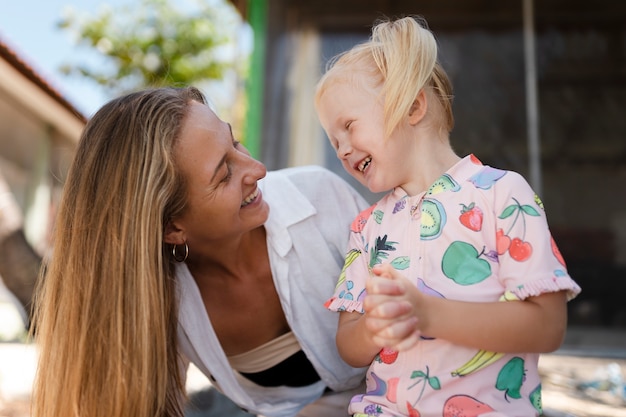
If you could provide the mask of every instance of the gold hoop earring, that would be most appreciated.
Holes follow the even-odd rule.
[[[172,248],[172,252],[173,258],[175,261],[180,263],[184,262],[187,258],[189,253],[189,249],[187,244],[188,243],[184,242],[184,254],[179,254],[177,253],[177,249],[178,245],[174,244]]]

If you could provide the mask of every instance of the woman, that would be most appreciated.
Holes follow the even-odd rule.
[[[184,401],[185,362],[191,361],[210,378],[213,384],[246,411],[271,416],[294,416],[306,405],[339,396],[338,415],[343,415],[350,393],[363,379],[364,369],[353,369],[340,360],[335,344],[336,318],[322,306],[341,269],[349,222],[366,204],[358,194],[335,175],[318,167],[295,168],[269,173],[233,137],[231,128],[210,110],[199,90],[164,88],[134,93],[109,102],[87,123],[66,183],[53,238],[53,251],[37,291],[34,327],[41,354],[33,395],[33,416],[67,417],[182,416]]]

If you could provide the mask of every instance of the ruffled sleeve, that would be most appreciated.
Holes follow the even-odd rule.
[[[495,207],[497,220],[496,241],[500,271],[499,275],[506,289],[522,299],[548,292],[567,291],[568,300],[574,298],[581,290],[577,283],[569,276],[565,262],[550,232],[543,204],[524,178],[515,172],[509,172],[497,183],[495,197]]]

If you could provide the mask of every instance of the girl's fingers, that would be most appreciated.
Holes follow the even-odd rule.
[[[408,350],[412,347],[419,342],[420,333],[416,331],[410,334],[406,337],[390,347],[398,351],[403,351]]]
[[[386,278],[377,277],[373,277],[368,280],[366,284],[366,288],[368,295],[380,294],[381,295],[402,295],[405,291],[404,287],[401,282],[395,280],[391,280]]]
[[[371,333],[383,338],[391,340],[399,340],[407,338],[413,333],[417,331],[417,318],[411,316],[400,318],[401,319],[388,320],[371,317],[367,317],[365,323],[367,328]]]
[[[378,346],[382,348],[386,347],[398,351],[404,351],[408,350],[412,347],[419,342],[419,332],[415,332],[410,334],[406,337],[402,339],[394,338],[389,338],[382,336],[378,335],[374,335],[372,338],[373,342]]]
[[[369,316],[384,319],[398,319],[411,313],[412,307],[408,300],[398,300],[394,298],[390,298],[385,296],[367,296],[364,301],[364,310]]]
[[[406,300],[391,300],[387,299],[377,303],[375,298],[368,301],[368,306],[370,303],[372,308],[366,310],[371,317],[375,317],[383,319],[394,320],[398,319],[411,313],[412,309],[411,303]]]
[[[415,295],[409,286],[413,285],[398,271],[388,264],[376,265],[372,270],[373,274],[368,280],[366,284],[367,295],[364,301],[364,309],[366,313],[366,326],[372,335],[372,339],[377,346],[391,348],[395,350],[406,350],[414,346],[419,340],[418,320],[413,311],[413,306],[409,299],[414,299]]]

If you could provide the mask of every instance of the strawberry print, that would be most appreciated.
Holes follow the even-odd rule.
[[[410,195],[400,187],[386,194],[373,209],[365,210],[353,225],[344,266],[348,264],[340,286],[334,292],[330,310],[365,313],[363,293],[376,265],[386,264],[400,272],[406,281],[431,301],[439,302],[443,299],[470,301],[512,301],[560,289],[574,297],[580,289],[568,274],[557,247],[552,241],[546,223],[542,204],[523,177],[514,173],[483,166],[476,157],[465,158],[438,179],[425,193]],[[533,416],[541,414],[540,387],[541,379],[535,354],[484,352],[457,346],[442,338],[434,338],[432,334],[418,334],[416,344],[400,353],[393,349],[377,348],[366,372],[366,389],[351,398],[347,414],[353,417],[405,416],[410,417],[476,417],[489,415],[510,416]],[[466,372],[468,365],[486,357],[489,361],[476,372]]]
[[[406,405],[407,405],[408,412],[408,416],[411,417],[421,417],[421,416],[420,412],[416,409],[407,401]]]
[[[462,224],[469,229],[473,231],[480,231],[482,227],[483,219],[483,213],[481,209],[473,202],[468,206],[462,204],[461,215],[460,213],[459,219]]]
[[[379,353],[377,358],[375,359],[381,362],[387,364],[391,364],[395,362],[397,358],[399,352],[392,349],[387,348],[383,348]]]

